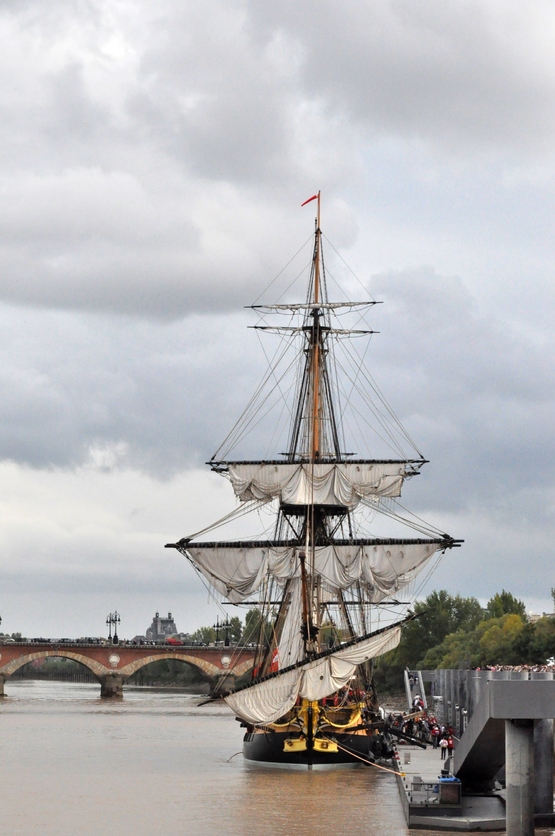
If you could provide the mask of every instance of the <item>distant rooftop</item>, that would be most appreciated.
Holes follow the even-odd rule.
[[[525,613],[530,623],[534,623],[544,617],[555,618],[555,613],[548,613],[544,612],[540,614],[534,613]]]

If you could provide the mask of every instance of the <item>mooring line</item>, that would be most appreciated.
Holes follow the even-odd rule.
[[[374,762],[369,760],[347,748],[343,746],[335,740],[333,740],[323,735],[321,736],[325,739],[337,745],[341,749],[352,756],[359,759],[366,764],[373,766],[378,769],[391,773],[395,775],[400,775],[401,777],[405,777],[405,773],[395,770],[379,765]]]

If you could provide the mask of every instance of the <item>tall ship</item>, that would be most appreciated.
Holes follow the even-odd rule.
[[[400,590],[411,591],[418,575],[437,557],[461,542],[421,521],[398,505],[405,480],[417,475],[427,460],[416,450],[389,458],[362,458],[347,447],[344,423],[350,404],[358,427],[367,420],[364,410],[373,415],[386,442],[403,451],[396,438],[411,441],[368,375],[365,352],[349,368],[338,359],[338,347],[345,341],[368,337],[374,331],[360,326],[376,301],[330,301],[324,260],[319,193],[304,203],[316,201],[317,211],[304,299],[251,306],[259,316],[258,329],[279,335],[275,359],[245,412],[208,465],[229,480],[239,503],[229,515],[203,531],[167,545],[182,552],[220,600],[256,609],[254,644],[257,649],[251,680],[240,687],[224,687],[218,697],[226,701],[244,728],[243,757],[264,763],[315,766],[367,762],[392,756],[391,738],[374,689],[372,660],[398,646],[404,624],[413,617],[398,598]],[[278,420],[278,435],[286,439],[278,458],[238,459],[230,454],[247,426],[257,425],[267,406],[267,390],[284,396],[285,411]],[[256,510],[270,516],[267,528],[254,539],[209,540],[210,532]],[[396,536],[376,536],[386,523]],[[375,401],[365,396],[363,382],[369,382]],[[286,325],[273,324],[272,317],[287,317]],[[279,362],[285,362],[286,371],[278,372]]]

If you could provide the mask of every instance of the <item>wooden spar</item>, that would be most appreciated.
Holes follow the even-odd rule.
[[[318,311],[313,312],[314,321],[312,355],[312,376],[313,394],[312,417],[312,444],[311,457],[314,462],[319,456],[320,452],[319,391],[320,387],[319,374],[319,350],[320,336]],[[314,292],[314,302],[316,307],[319,303],[320,275],[320,238],[321,234],[320,227],[320,190],[318,192],[316,235],[315,247]]]
[[[310,604],[308,596],[308,590],[306,569],[305,562],[305,553],[301,550],[298,555],[299,557],[301,572],[302,596],[302,615],[305,633],[305,652],[307,652],[311,638],[311,633]]]
[[[319,372],[320,356],[320,342],[321,336],[319,324],[319,315],[318,306],[320,299],[320,218],[321,194],[319,189],[317,201],[317,213],[315,237],[314,266],[314,308],[312,312],[313,322],[311,346],[312,352],[312,394],[311,427],[311,450],[310,459],[313,467],[320,454],[320,423],[319,419],[320,403],[320,376]],[[307,528],[309,552],[309,558],[308,577],[303,576],[303,600],[306,596],[308,607],[305,624],[306,634],[305,652],[320,650],[319,646],[314,645],[318,633],[313,634],[313,611],[315,548],[316,539],[314,505],[312,496],[311,503],[307,511]],[[313,472],[312,477],[312,491],[314,476]],[[317,610],[317,620],[319,615]]]

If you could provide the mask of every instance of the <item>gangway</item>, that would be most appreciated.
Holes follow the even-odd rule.
[[[410,671],[407,667],[404,672],[404,679],[405,691],[407,700],[408,710],[411,711],[413,707],[413,701],[416,695],[419,695],[423,701],[425,710],[428,708],[427,700],[424,687],[424,683],[421,670]]]

